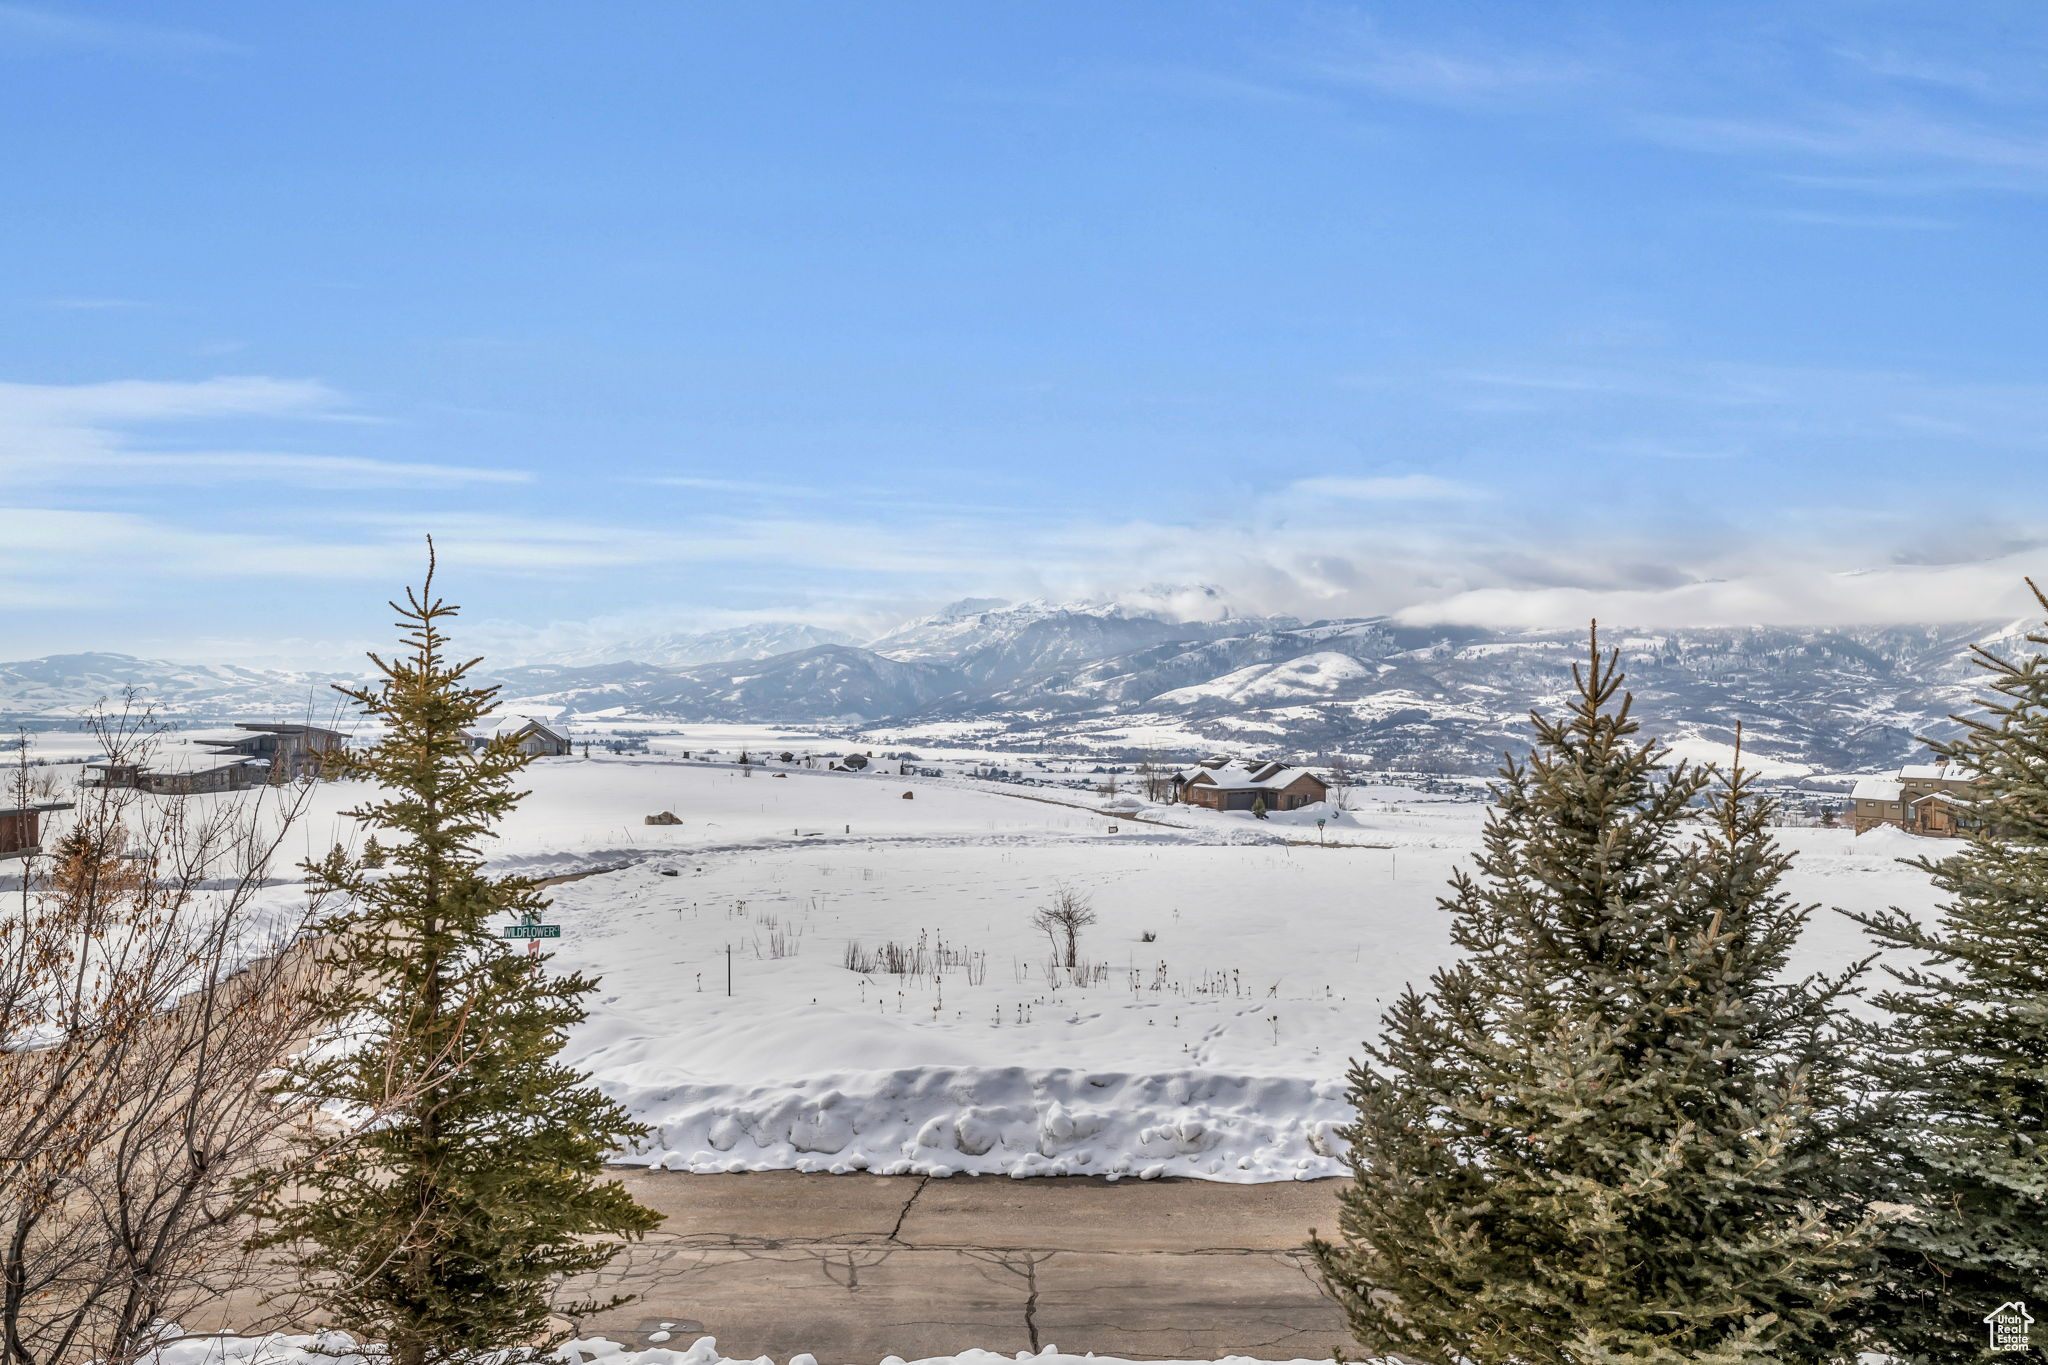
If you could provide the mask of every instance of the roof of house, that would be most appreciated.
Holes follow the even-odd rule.
[[[87,769],[102,770],[121,768],[153,773],[202,773],[238,767],[265,769],[270,766],[270,760],[233,752],[173,752],[164,761],[145,763],[130,762],[116,763],[103,759],[82,765]]]
[[[248,731],[283,734],[300,734],[331,736],[337,739],[346,739],[345,733],[330,728],[300,723],[265,723],[237,722],[235,728]]]
[[[530,716],[519,715],[500,718],[494,723],[486,727],[486,732],[491,735],[516,736],[532,731],[562,742],[568,742],[568,736],[549,721]]]
[[[21,806],[0,806],[0,817],[15,816],[72,809],[75,803],[67,801],[48,801]]]
[[[1852,799],[1867,800],[1896,801],[1900,799],[1902,785],[1899,779],[1880,776],[1867,776],[1857,779],[1851,793]]]
[[[1207,762],[1182,771],[1179,775],[1183,781],[1226,790],[1259,790],[1283,788],[1302,778],[1307,778],[1321,785],[1327,785],[1312,772],[1269,760],[1244,760],[1240,762],[1229,762],[1213,767]]]
[[[1903,780],[1934,780],[1967,781],[1970,776],[1957,763],[1945,763],[1907,765],[1899,768],[1898,777]]]
[[[1969,804],[1968,797],[1945,791],[1936,791],[1923,794],[1913,799],[1909,804],[1917,805],[1923,802],[1933,801],[1954,804]]]

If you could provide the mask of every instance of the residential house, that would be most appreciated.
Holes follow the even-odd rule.
[[[40,851],[40,819],[45,814],[73,808],[71,802],[48,801],[21,806],[0,806],[0,861],[31,857]]]
[[[1915,834],[1939,837],[1956,837],[1962,833],[1967,819],[1967,807],[1976,792],[1975,782],[1953,763],[1906,765],[1893,777],[1871,776],[1858,779],[1851,793],[1849,823],[1857,835],[1880,825],[1890,825]]]
[[[482,732],[471,737],[473,744],[479,747],[493,739],[509,738],[520,752],[538,756],[564,756],[572,753],[571,741],[565,730],[555,723],[539,718],[523,715],[498,718],[484,726]]]
[[[106,788],[131,788],[157,795],[185,795],[244,790],[270,781],[270,761],[237,753],[180,755],[161,768],[133,763],[94,762],[85,765],[86,770],[99,773],[97,778],[86,778],[81,785]]]
[[[266,762],[272,780],[283,781],[289,779],[319,776],[327,753],[346,748],[347,737],[341,732],[305,724],[238,723],[235,728],[249,733],[238,737],[222,739],[194,739],[194,743],[210,747],[223,757],[238,756]]]
[[[162,761],[150,763],[99,761],[84,766],[98,776],[85,779],[85,785],[103,788],[129,788],[158,795],[185,795],[244,790],[262,784],[320,776],[330,753],[346,747],[346,736],[338,731],[305,724],[238,723],[234,728],[245,733],[225,738],[193,738],[191,747],[174,746],[158,751]]]
[[[1173,784],[1177,800],[1218,810],[1251,810],[1263,799],[1266,811],[1294,810],[1327,799],[1328,785],[1311,771],[1272,760],[1235,760],[1216,756],[1175,774]]]

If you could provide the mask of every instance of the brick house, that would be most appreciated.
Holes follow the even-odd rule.
[[[1975,794],[1975,783],[1954,763],[1906,765],[1893,777],[1860,777],[1852,790],[1848,822],[1857,835],[1880,825],[1891,825],[1915,834],[1938,837],[1956,837],[1962,833],[1967,816],[1966,806]]]
[[[1219,810],[1252,810],[1262,797],[1267,811],[1293,810],[1327,799],[1328,785],[1312,772],[1271,760],[1235,760],[1217,757],[1176,773],[1173,782],[1178,801]]]

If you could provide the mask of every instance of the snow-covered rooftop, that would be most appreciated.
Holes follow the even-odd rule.
[[[1265,760],[1241,760],[1236,762],[1212,766],[1209,762],[1182,770],[1180,776],[1186,783],[1204,779],[1203,784],[1226,790],[1249,790],[1285,787],[1303,775],[1314,776],[1303,769]]]
[[[1858,779],[1851,792],[1852,799],[1865,800],[1895,801],[1901,798],[1902,784],[1899,779],[1879,776],[1867,776]]]

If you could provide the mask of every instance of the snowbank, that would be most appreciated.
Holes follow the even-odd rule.
[[[925,1068],[827,1075],[790,1085],[682,1085],[658,1092],[612,1091],[657,1131],[647,1148],[624,1161],[703,1173],[777,1169],[945,1176],[964,1174],[1135,1176],[1187,1176],[1229,1182],[1315,1179],[1343,1174],[1338,1126],[1349,1119],[1341,1081],[1189,1071],[1150,1076],[1016,1068]]]
[[[275,1334],[261,1337],[199,1336],[174,1340],[141,1360],[140,1365],[382,1365],[383,1353],[373,1348],[357,1348],[352,1338],[338,1332],[315,1335]],[[746,1362],[719,1354],[715,1338],[707,1336],[680,1350],[658,1347],[634,1351],[602,1337],[571,1340],[558,1349],[557,1358],[566,1365],[584,1365],[600,1361],[608,1365],[775,1365],[769,1356]],[[1102,1365],[1126,1365],[1122,1357],[1063,1354],[1054,1344],[1037,1353],[1021,1352],[1013,1356],[978,1349],[906,1363],[898,1356],[887,1356],[881,1365],[1004,1365],[1024,1361],[1047,1365],[1086,1361]],[[1221,1357],[1214,1365],[1327,1365],[1319,1361],[1258,1362],[1246,1356]],[[787,1365],[819,1365],[815,1356],[802,1353],[791,1357]],[[1151,1361],[1146,1365],[1207,1365],[1211,1362]]]

